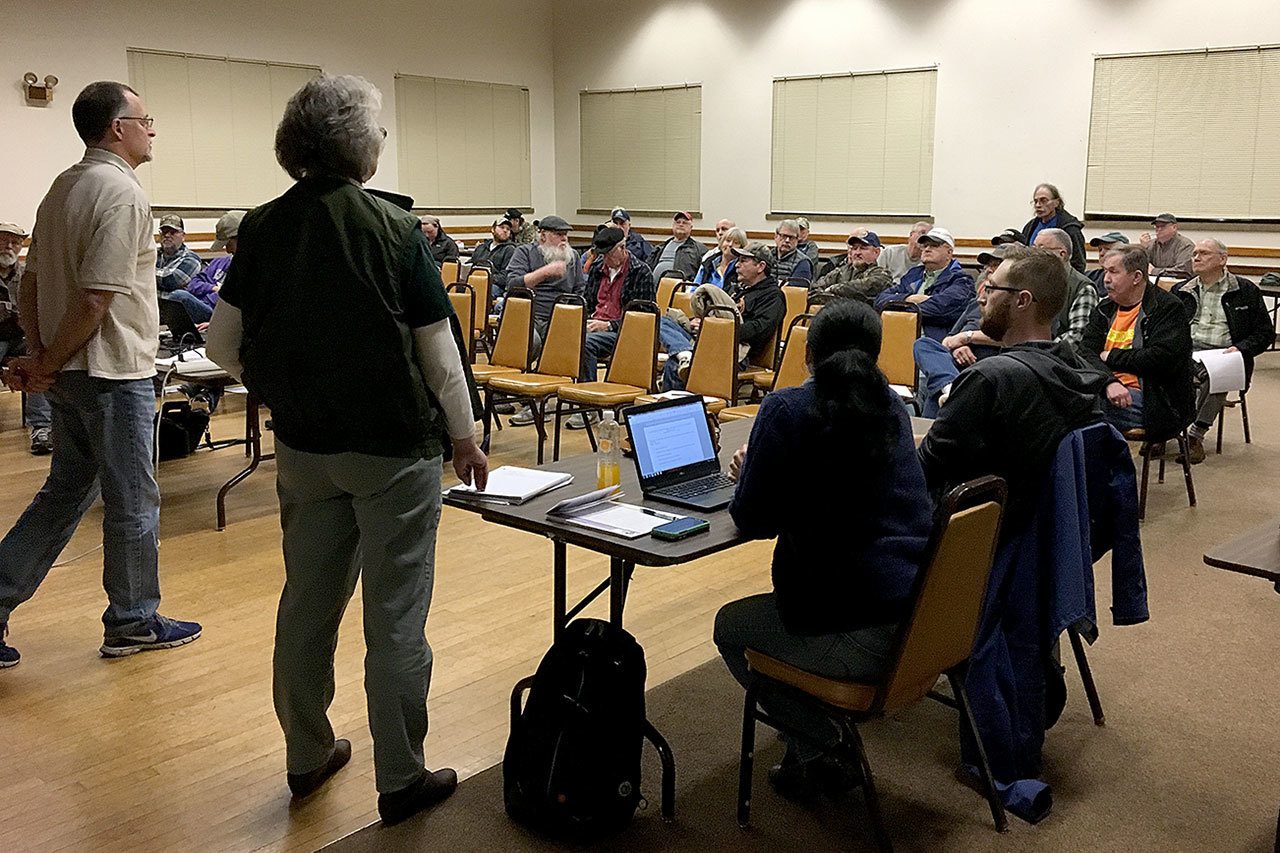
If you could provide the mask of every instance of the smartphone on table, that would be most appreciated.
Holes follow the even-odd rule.
[[[693,517],[684,517],[667,523],[653,529],[650,534],[655,538],[667,541],[676,541],[709,530],[709,522],[705,519]]]

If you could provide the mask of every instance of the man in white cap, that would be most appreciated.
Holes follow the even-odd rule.
[[[218,295],[235,251],[239,224],[246,211],[230,211],[220,218],[215,227],[215,239],[210,248],[215,251],[225,250],[227,254],[213,259],[189,281],[185,289],[166,294],[161,298],[168,298],[181,303],[196,324],[201,324],[209,322],[218,299]]]
[[[18,319],[18,287],[24,268],[18,256],[27,233],[17,224],[0,222],[0,362],[10,355],[25,355],[23,331]],[[47,397],[41,393],[28,393],[24,399],[23,417],[30,430],[30,452],[34,455],[45,455],[52,452],[51,409]]]
[[[884,290],[876,297],[875,307],[881,311],[889,302],[902,301],[917,304],[922,321],[924,334],[940,342],[947,335],[976,293],[973,279],[954,258],[955,239],[947,229],[936,226],[918,239],[921,255],[921,264],[910,269],[894,287]]]

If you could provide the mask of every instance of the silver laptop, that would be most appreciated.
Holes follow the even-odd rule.
[[[727,506],[733,497],[735,482],[722,472],[710,432],[705,405],[701,396],[691,395],[626,409],[626,425],[630,438],[639,480],[645,497],[679,506],[707,510],[716,510]]]

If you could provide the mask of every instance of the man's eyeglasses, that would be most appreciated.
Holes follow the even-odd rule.
[[[1015,288],[1004,286],[999,286],[984,282],[982,285],[982,289],[989,291],[1001,291],[1013,293],[1019,293],[1025,290],[1021,288]],[[1036,301],[1033,293],[1032,295],[1032,301]]]
[[[140,122],[146,129],[151,129],[154,125],[155,119],[150,116],[143,116],[139,117],[131,116],[118,116],[117,119],[122,120],[131,120]]]

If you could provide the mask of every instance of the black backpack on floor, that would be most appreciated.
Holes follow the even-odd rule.
[[[640,801],[641,757],[645,716],[644,693],[646,670],[642,648],[629,633],[604,621],[584,618],[568,624],[561,639],[550,648],[534,674],[525,708],[514,719],[503,762],[504,798],[507,814],[516,821],[553,836],[573,838],[609,833],[627,825]]]

